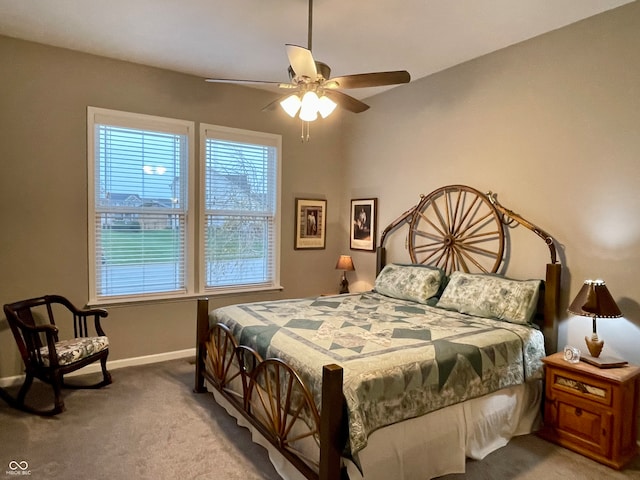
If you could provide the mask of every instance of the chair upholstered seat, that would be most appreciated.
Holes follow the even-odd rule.
[[[59,365],[68,365],[95,354],[110,347],[108,337],[104,336],[99,336],[95,337],[83,337],[64,340],[54,343]],[[48,346],[43,346],[40,350],[44,367],[50,365],[49,352]]]

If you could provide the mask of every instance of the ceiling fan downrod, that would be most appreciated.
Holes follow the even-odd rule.
[[[313,0],[309,0],[308,21],[308,45],[307,47],[309,51],[312,51],[312,34],[313,12]]]

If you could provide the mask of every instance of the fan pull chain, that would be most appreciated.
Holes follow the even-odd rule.
[[[301,142],[309,141],[310,137],[310,122],[306,121],[301,121]],[[305,131],[305,125],[306,127],[306,134]]]

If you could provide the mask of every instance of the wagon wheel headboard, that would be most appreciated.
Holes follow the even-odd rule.
[[[471,187],[461,186],[441,188],[423,197],[414,210],[410,220],[408,243],[411,260],[415,263],[439,266],[449,274],[456,269],[467,272],[477,270],[485,273],[498,271],[503,260],[504,246],[504,230],[500,216],[487,197]]]
[[[409,228],[407,245],[412,263],[440,267],[448,274],[455,270],[474,273],[497,273],[504,260],[505,232],[504,226],[516,222],[530,230],[544,240],[550,250],[550,259],[546,271],[543,326],[548,352],[556,350],[557,327],[556,322],[558,307],[561,267],[557,260],[554,240],[550,235],[518,214],[502,206],[491,191],[485,194],[473,188],[463,185],[443,186],[427,195],[422,195],[419,203],[404,213],[383,230],[377,252],[377,274],[384,267],[386,260],[385,243],[387,236],[401,226],[408,223]]]

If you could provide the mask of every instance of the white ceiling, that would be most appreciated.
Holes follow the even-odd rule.
[[[200,76],[277,81],[288,81],[285,42],[307,47],[307,0],[0,0],[0,34]],[[627,3],[633,0],[314,0],[313,47],[314,58],[330,65],[333,76],[376,71],[408,69],[413,80]],[[384,90],[379,88],[351,90],[346,93],[361,99]]]

